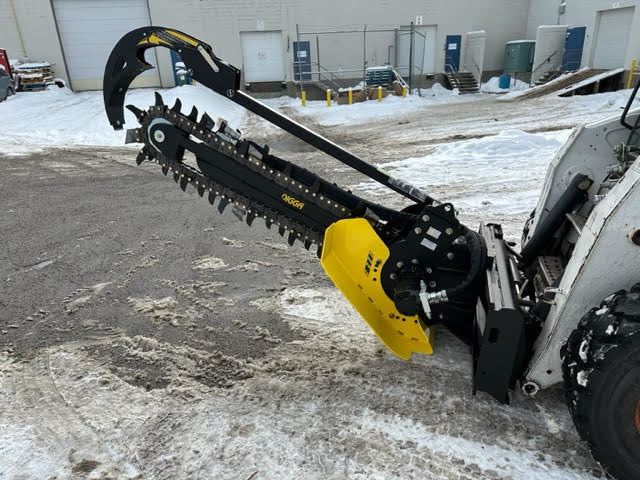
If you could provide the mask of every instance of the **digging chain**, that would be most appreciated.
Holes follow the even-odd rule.
[[[284,172],[277,170],[255,155],[238,151],[238,138],[233,138],[220,131],[213,131],[213,122],[208,115],[204,114],[201,121],[197,122],[197,111],[195,107],[191,114],[186,116],[180,112],[179,100],[172,109],[158,101],[145,112],[131,106],[127,107],[138,117],[142,127],[127,131],[127,143],[145,143],[135,162],[139,165],[144,161],[154,161],[160,166],[164,175],[172,172],[174,179],[184,192],[188,185],[192,185],[202,198],[206,193],[211,206],[218,199],[218,209],[221,214],[228,205],[233,205],[234,213],[250,226],[255,218],[263,218],[268,229],[274,224],[278,225],[280,236],[288,235],[288,242],[291,246],[297,240],[301,241],[308,250],[315,243],[320,254],[324,234],[324,230],[303,224],[288,215],[288,209],[295,209],[303,204],[312,204],[338,219],[352,217],[351,209],[332,199],[313,191],[313,187],[295,181]],[[245,191],[237,191],[183,162],[183,158],[170,158],[153,145],[148,134],[150,123],[158,119],[168,122],[183,134],[196,139],[212,151],[225,155],[244,167],[262,176],[264,180],[280,186],[283,192],[280,202],[267,205],[247,196]]]

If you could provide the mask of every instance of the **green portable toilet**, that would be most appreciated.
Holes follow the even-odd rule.
[[[514,41],[506,42],[505,49],[504,64],[503,68],[504,72],[531,72],[532,70],[535,48],[535,40],[518,40]]]

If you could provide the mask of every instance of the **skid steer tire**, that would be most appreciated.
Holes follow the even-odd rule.
[[[628,292],[620,291],[604,300],[599,308],[594,308],[584,316],[568,340],[563,361],[563,371],[566,401],[579,434],[589,445],[594,458],[602,464],[609,473],[620,480],[640,480],[640,282]]]

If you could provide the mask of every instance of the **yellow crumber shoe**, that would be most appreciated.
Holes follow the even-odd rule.
[[[389,255],[389,250],[366,219],[359,218],[338,221],[330,226],[325,232],[321,262],[327,274],[337,287],[355,308],[386,346],[396,355],[406,360],[410,359],[412,353],[432,354],[431,338],[432,334],[429,328],[416,316],[404,316],[398,312],[393,302],[385,293],[380,283],[380,272]]]

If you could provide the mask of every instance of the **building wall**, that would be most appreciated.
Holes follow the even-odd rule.
[[[410,24],[418,15],[422,16],[424,25],[437,25],[435,56],[436,71],[442,71],[444,66],[444,47],[446,34],[464,34],[468,31],[486,30],[488,34],[485,70],[501,70],[505,42],[523,37],[526,31],[529,0],[486,0],[481,2],[464,0],[381,0],[367,3],[330,0],[322,2],[307,0],[218,0],[214,2],[203,2],[199,0],[152,0],[150,4],[152,23],[171,26],[189,33],[210,43],[217,55],[242,68],[242,54],[239,35],[241,31],[270,30],[281,30],[283,34],[283,50],[285,54],[285,80],[292,80],[292,42],[296,40],[296,23],[302,31],[335,30],[338,25],[346,30],[357,29],[393,28]],[[319,36],[321,64],[331,70],[361,68],[363,56],[363,33]],[[384,64],[389,56],[389,46],[395,43],[394,32],[368,33],[366,59],[368,65]],[[159,60],[162,79],[168,81],[171,76],[168,56],[163,54]],[[316,61],[316,35],[302,35],[301,40],[310,40],[312,60]]]
[[[599,0],[563,0],[566,4],[565,13],[561,15],[557,12],[561,0],[530,0],[527,27],[527,34],[529,38],[535,39],[537,27],[541,25],[566,24],[572,26],[587,26],[581,67],[591,66],[594,47],[595,33],[598,11],[614,8],[623,8],[635,6],[635,10],[625,56],[625,66],[628,70],[633,58],[640,60],[640,0],[615,1]]]
[[[16,59],[22,57],[25,53],[23,49],[11,6],[11,0],[0,0],[0,48],[6,49],[10,59]]]
[[[25,52],[15,54],[9,50],[9,56],[13,58],[25,55],[34,61],[49,61],[53,66],[56,76],[67,79],[65,65],[50,0],[13,0],[13,4],[18,23]],[[19,53],[21,49],[10,9],[9,0],[0,0],[0,43],[13,43],[13,49]],[[5,7],[10,17],[4,17]]]

